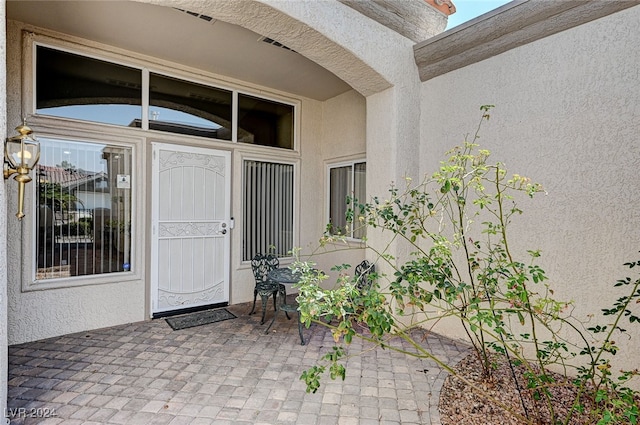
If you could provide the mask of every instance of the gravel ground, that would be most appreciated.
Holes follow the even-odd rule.
[[[524,404],[530,421],[525,421],[506,411],[500,404],[520,415],[526,416],[511,370],[503,357],[499,356],[494,357],[497,368],[491,381],[482,380],[480,363],[474,353],[459,362],[455,369],[460,376],[474,383],[475,392],[462,380],[451,375],[446,380],[441,393],[439,408],[443,425],[515,425],[530,423],[544,425],[551,424],[548,406],[541,402],[533,399],[526,389],[526,384],[522,374],[524,367],[516,368],[516,376],[523,391]],[[557,416],[565,418],[575,399],[575,389],[571,384],[561,385],[561,375],[554,375],[559,384],[552,389],[552,403]],[[570,425],[591,425],[595,422],[585,414],[574,413]]]

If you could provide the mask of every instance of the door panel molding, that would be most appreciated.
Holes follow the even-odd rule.
[[[152,143],[152,209],[151,316],[214,305],[229,304],[230,259],[230,205],[231,153],[226,151],[161,143]]]

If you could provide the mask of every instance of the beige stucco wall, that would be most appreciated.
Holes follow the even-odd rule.
[[[7,301],[7,281],[6,258],[6,243],[0,244],[0,410],[5,413],[7,397],[8,362],[4,360],[8,358]],[[5,189],[6,185],[0,186],[0,240],[6,240],[6,198]],[[3,63],[0,66],[0,87],[6,87],[6,69],[5,65],[6,49],[6,33],[0,32],[0,59]],[[6,134],[6,91],[0,91],[0,134]],[[0,2],[0,22],[5,22],[6,12],[6,2]]]
[[[540,265],[547,273],[559,299],[574,300],[576,308],[574,314],[584,319],[591,313],[600,319],[599,308],[608,307],[623,293],[612,291],[615,280],[630,274],[623,262],[637,260],[640,246],[638,172],[640,168],[640,77],[640,34],[636,28],[640,18],[640,6],[629,9],[549,37],[427,81],[421,86],[421,167],[423,172],[432,173],[446,150],[462,141],[465,134],[472,134],[479,120],[481,104],[496,104],[489,121],[483,127],[479,144],[492,151],[495,159],[505,162],[511,172],[528,176],[543,184],[549,194],[521,204],[525,214],[515,218],[512,234],[514,246],[520,258],[526,259],[525,249],[542,249]],[[615,341],[625,348],[615,358],[630,367],[638,367],[637,349],[640,339],[640,328],[628,324],[624,326],[633,336],[632,340],[622,337]],[[455,326],[445,326],[438,329],[447,335],[463,336]]]
[[[300,146],[299,185],[296,192],[299,202],[298,232],[299,238],[295,248],[300,248],[299,255],[301,260],[314,262],[318,268],[327,271],[331,278],[326,281],[326,286],[332,286],[336,281],[329,271],[333,265],[346,263],[354,266],[365,258],[359,243],[339,243],[320,248],[319,242],[328,221],[326,204],[327,200],[327,166],[332,163],[356,159],[366,159],[366,111],[365,98],[355,91],[350,91],[321,103],[310,99],[303,99],[300,111]],[[253,278],[248,264],[241,264],[238,259],[237,268],[232,285],[232,303],[239,303],[253,300]],[[242,236],[240,232],[234,236],[235,243],[240,245]],[[241,212],[241,204],[239,199],[235,208]],[[284,259],[281,264],[288,264],[290,260]],[[239,259],[239,253],[234,258]]]
[[[310,190],[309,195],[323,202],[316,202],[316,208],[311,211],[313,218],[304,229],[314,229],[313,239],[309,241],[307,253],[313,253],[312,261],[316,262],[319,268],[325,271],[331,277],[323,283],[325,287],[330,287],[336,284],[336,276],[331,273],[331,267],[338,264],[349,264],[355,267],[365,256],[359,243],[342,241],[319,248],[318,242],[329,220],[327,207],[328,191],[328,166],[346,161],[363,160],[368,160],[366,153],[366,101],[364,97],[355,91],[351,91],[326,101],[322,105],[322,112],[321,143],[315,146],[314,159],[314,168],[306,169],[306,179]]]
[[[32,240],[32,197],[33,185],[28,185],[26,190],[25,209],[26,217],[21,221],[16,220],[12,213],[8,212],[7,236],[8,258],[7,262],[8,278],[8,343],[13,344],[45,338],[62,334],[110,326],[117,324],[143,320],[145,316],[145,283],[141,277],[120,282],[87,285],[55,289],[37,290],[24,290],[23,284],[28,283],[31,278],[31,244],[20,242]],[[14,123],[21,123],[22,73],[21,24],[9,21],[7,25],[7,122]],[[16,184],[7,186],[8,205],[15,206],[17,201]]]
[[[308,29],[306,37],[299,37],[296,29],[283,19],[278,22],[285,24],[278,27],[278,39],[335,73],[346,81],[366,98],[366,151],[375,154],[367,156],[367,173],[368,195],[384,195],[389,182],[399,180],[405,175],[417,172],[418,165],[420,101],[418,70],[415,62],[412,41],[336,1],[299,1],[285,2],[266,0],[262,2],[303,23]],[[371,234],[372,243],[376,244],[375,236]]]
[[[218,148],[233,149],[232,214],[236,220],[236,228],[232,231],[231,276],[230,302],[234,304],[253,300],[254,281],[249,264],[241,261],[242,231],[242,210],[241,181],[242,159],[246,157],[290,161],[296,164],[300,178],[296,193],[299,210],[296,221],[299,238],[295,244],[303,249],[303,254],[309,254],[316,249],[326,223],[324,182],[327,161],[343,156],[363,157],[366,143],[365,99],[354,90],[324,102],[278,93],[299,106],[297,144],[296,151],[279,151],[247,145],[237,145],[232,148],[226,143],[219,144]],[[27,197],[27,216],[21,225],[14,219],[9,228],[9,312],[8,327],[9,343],[14,344],[69,333],[143,320],[149,318],[149,270],[150,264],[149,235],[142,234],[136,242],[143,249],[141,261],[145,269],[139,278],[121,282],[95,284],[44,290],[26,290],[21,282],[28,282],[32,265],[30,258],[31,247],[26,243],[21,249],[19,241],[32,239],[31,198]],[[21,23],[9,21],[8,26],[9,46],[9,121],[19,121],[21,92]],[[139,176],[150,177],[150,150],[146,144],[138,145],[141,170]],[[150,218],[151,189],[142,194],[138,213],[144,222]],[[318,265],[324,268],[342,262],[339,253],[317,257]],[[362,252],[349,252],[354,264],[362,259]],[[74,42],[101,48],[105,47],[89,41],[73,39]],[[15,187],[10,186],[9,206],[15,203]],[[264,93],[270,92],[267,87],[251,87]],[[124,130],[117,135],[124,137]]]
[[[417,141],[419,132],[419,80],[413,56],[413,42],[365,17],[352,9],[335,1],[311,2],[285,2],[265,0],[261,1],[231,2],[223,1],[214,3],[190,5],[192,9],[275,38],[333,72],[352,86],[356,92],[348,93],[329,100],[320,105],[305,104],[306,110],[315,109],[322,113],[322,123],[307,122],[309,114],[303,111],[301,127],[311,130],[303,134],[300,199],[300,246],[305,254],[314,252],[318,240],[327,221],[324,200],[324,184],[327,163],[341,157],[358,156],[364,151],[377,153],[373,156],[367,156],[367,184],[372,188],[370,195],[376,195],[376,187],[385,190],[389,182],[395,180],[409,170],[416,171],[418,158],[418,145],[409,141]],[[324,270],[329,270],[332,265],[346,262],[355,265],[365,254],[352,245],[356,251],[334,251],[330,254],[314,255],[312,259]],[[314,131],[322,131],[320,145],[309,143],[315,136]],[[156,4],[166,4],[168,0],[144,0]],[[246,272],[243,279],[249,279],[250,275]],[[370,237],[375,244],[375,234]]]
[[[300,246],[310,252],[320,236],[326,222],[324,183],[327,163],[343,156],[358,156],[369,150],[377,155],[367,157],[372,195],[384,193],[390,181],[399,180],[406,172],[416,172],[418,164],[419,113],[419,81],[414,61],[411,41],[337,2],[263,2],[219,2],[214,5],[185,0],[181,4],[268,35],[277,33],[279,39],[350,82],[358,91],[350,92],[324,103],[293,97],[300,105],[299,157],[293,152],[281,156],[299,164],[300,184],[297,190],[300,213],[297,219]],[[9,264],[9,340],[14,343],[148,318],[148,291],[149,251],[146,247],[140,262],[146,267],[138,279],[123,282],[24,292],[21,283],[21,264],[27,272],[31,266],[25,260],[31,247],[22,252],[17,241],[31,239],[30,221],[26,218],[24,230],[15,225],[9,229],[10,253]],[[253,279],[247,263],[242,263],[240,255],[241,239],[240,227],[232,232],[231,303],[238,303],[253,299]],[[20,117],[20,35],[16,23],[9,23],[8,32],[10,38],[9,75],[9,123]],[[343,261],[344,254],[335,253],[318,259],[319,266],[325,269]],[[236,149],[233,156],[235,186],[240,181],[240,164],[244,151]],[[232,213],[240,226],[241,200],[238,190],[234,190]],[[148,190],[138,213],[148,221],[150,195]],[[150,237],[142,232],[137,243],[148,247]],[[348,254],[355,265],[363,253],[356,250]],[[139,157],[149,159],[148,146],[140,146]],[[176,6],[175,2],[156,0],[148,3]],[[148,176],[148,167],[142,162],[140,176]],[[279,158],[279,152],[265,155]],[[257,11],[270,17],[256,16]],[[269,88],[252,88],[269,92]],[[257,151],[247,153],[255,157]]]

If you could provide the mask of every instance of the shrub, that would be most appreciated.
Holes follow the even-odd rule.
[[[640,299],[640,278],[627,278],[616,283],[616,287],[627,287],[627,295],[618,298],[612,308],[602,310],[608,323],[588,327],[572,315],[571,303],[555,299],[545,272],[538,263],[541,253],[537,250],[528,250],[526,258],[517,258],[510,245],[510,223],[523,212],[516,201],[533,197],[544,190],[542,186],[518,174],[509,175],[501,162],[490,162],[490,152],[475,144],[483,121],[488,120],[491,106],[483,106],[481,119],[473,138],[452,149],[438,171],[417,184],[407,179],[403,188],[391,186],[387,200],[373,198],[369,203],[358,203],[358,211],[348,212],[348,219],[358,216],[358,225],[367,226],[388,235],[385,246],[402,241],[413,248],[408,258],[395,258],[386,251],[367,245],[392,274],[377,277],[389,279],[384,288],[377,284],[364,296],[355,290],[356,277],[349,276],[347,264],[335,268],[340,274],[336,288],[324,291],[318,284],[318,274],[311,272],[313,265],[298,262],[295,266],[303,272],[299,297],[301,318],[308,327],[313,322],[330,327],[336,343],[349,343],[353,337],[364,338],[384,348],[393,349],[387,342],[390,335],[405,338],[417,348],[415,355],[431,358],[451,373],[456,372],[430,353],[420,350],[419,342],[412,341],[409,330],[414,326],[428,327],[445,317],[456,317],[465,331],[482,368],[484,379],[490,379],[493,372],[492,354],[502,354],[512,366],[526,366],[527,388],[537,398],[545,401],[553,421],[570,421],[571,414],[561,419],[555,414],[550,389],[556,382],[556,375],[548,372],[550,366],[559,366],[572,381],[577,393],[572,413],[589,405],[596,423],[638,423],[637,393],[626,385],[638,371],[624,371],[617,377],[611,373],[610,358],[619,351],[613,339],[616,333],[625,332],[620,323],[623,319],[637,324],[639,313],[633,313]],[[332,378],[345,377],[345,370],[341,363],[345,351],[337,345],[321,362],[302,376],[309,391],[316,391],[327,362]],[[524,413],[510,412],[526,421],[532,421],[525,407]],[[321,242],[322,246],[337,237],[326,233]],[[632,268],[640,262],[628,263]],[[436,308],[439,314],[428,313]]]

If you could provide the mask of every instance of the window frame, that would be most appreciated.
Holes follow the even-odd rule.
[[[32,104],[28,110],[34,116],[88,123],[106,125],[120,128],[129,126],[118,124],[67,117],[38,112],[38,98],[37,82],[38,76],[37,70],[38,66],[38,49],[41,47],[48,50],[60,52],[82,58],[106,63],[108,65],[113,65],[131,69],[138,72],[140,79],[140,120],[144,119],[144,115],[143,101],[145,97],[144,88],[144,67],[134,63],[128,63],[124,61],[110,57],[104,57],[96,55],[94,51],[87,52],[82,49],[75,49],[53,43],[41,42],[35,39],[31,44],[31,62],[30,70],[32,75],[30,88],[32,92]]]
[[[202,70],[183,70],[132,57],[124,51],[109,51],[95,47],[90,47],[26,31],[23,35],[23,55],[26,59],[23,63],[23,75],[26,76],[25,92],[22,98],[23,109],[35,117],[72,123],[106,126],[113,128],[152,132],[162,135],[172,134],[187,137],[195,137],[199,140],[203,140],[252,146],[283,152],[298,152],[299,147],[300,115],[300,101],[261,89],[234,84],[220,79],[212,75],[205,75]],[[115,64],[140,70],[142,77],[141,128],[128,127],[119,125],[37,113],[36,69],[37,51],[38,46]],[[200,137],[149,129],[150,98],[149,87],[151,74],[177,79],[186,82],[231,92],[231,140]],[[244,95],[292,107],[293,111],[291,148],[286,148],[242,143],[238,142],[238,95]]]
[[[257,146],[264,148],[273,148],[278,149],[284,152],[291,152],[297,150],[297,134],[299,126],[298,124],[299,109],[298,104],[290,102],[286,102],[276,98],[263,95],[259,96],[251,92],[240,90],[235,90],[234,93],[232,109],[234,119],[232,128],[233,132],[233,141],[239,145]],[[252,97],[261,100],[276,103],[292,107],[292,133],[291,148],[283,148],[264,145],[251,143],[241,142],[238,141],[239,119],[239,97],[241,96]]]
[[[37,135],[38,139],[54,139],[65,140],[70,142],[103,144],[131,149],[131,234],[130,261],[132,265],[132,270],[119,272],[37,280],[37,247],[36,238],[38,234],[38,220],[32,219],[29,227],[31,235],[28,239],[31,245],[29,250],[30,256],[29,261],[22,261],[22,274],[28,279],[22,279],[22,288],[23,292],[72,287],[138,281],[144,276],[144,267],[142,254],[144,250],[142,228],[143,219],[140,206],[142,202],[144,189],[137,184],[138,179],[144,178],[142,171],[142,156],[141,151],[143,143],[143,138],[124,137],[112,134],[108,135],[93,133],[85,133],[57,128],[39,126]],[[32,217],[35,217],[38,197],[36,184],[32,184],[26,192],[30,197],[29,203]]]
[[[187,134],[175,132],[166,132],[159,130],[154,130],[150,129],[150,114],[152,106],[150,102],[151,94],[150,85],[151,87],[151,74],[158,76],[170,79],[175,79],[185,83],[193,84],[230,92],[231,96],[231,129],[231,139],[223,139],[194,136],[205,140],[213,140],[228,143],[236,143],[234,136],[237,132],[235,130],[237,127],[236,123],[237,119],[236,96],[236,90],[230,86],[216,82],[215,84],[201,80],[196,79],[190,76],[173,73],[150,67],[142,67],[143,77],[143,98],[142,102],[143,108],[143,116],[142,129],[148,131],[155,131],[164,134],[174,134],[180,136],[188,136]]]
[[[351,194],[356,192],[355,187],[356,177],[355,168],[356,164],[366,164],[367,162],[365,156],[360,156],[352,159],[339,161],[340,162],[331,162],[326,164],[326,187],[325,210],[326,217],[325,221],[328,226],[331,222],[331,169],[350,167],[351,169]],[[354,232],[353,226],[350,227],[349,235],[343,235],[347,241],[360,243],[364,242],[364,238],[358,238],[353,236]],[[349,206],[345,204],[345,215]],[[365,194],[366,192],[366,174],[365,176]],[[360,200],[361,203],[364,200]]]
[[[291,165],[293,169],[292,208],[293,212],[292,217],[292,249],[299,245],[299,216],[300,210],[299,199],[299,195],[300,175],[299,177],[300,161],[297,159],[288,159],[269,156],[260,156],[252,154],[241,154],[239,160],[239,165],[238,170],[240,175],[239,178],[241,190],[240,195],[240,221],[243,230],[238,237],[241,246],[239,249],[240,264],[249,264],[252,259],[244,260],[244,246],[245,238],[244,232],[246,228],[244,213],[245,207],[245,190],[246,185],[245,162],[250,161],[254,161],[272,163],[286,165]],[[292,260],[293,256],[283,256],[278,259],[285,262]]]
[[[293,246],[299,246],[300,200],[300,145],[302,100],[294,95],[235,80],[210,72],[148,57],[141,57],[130,51],[100,43],[83,40],[77,41],[66,35],[55,36],[30,30],[22,30],[22,56],[21,89],[13,93],[36,135],[57,138],[73,138],[77,136],[78,141],[94,140],[98,143],[120,144],[132,147],[133,168],[137,170],[137,179],[145,178],[148,168],[145,160],[150,149],[150,142],[185,143],[191,146],[208,147],[232,151],[234,186],[243,184],[241,167],[243,158],[260,161],[290,164],[294,165],[293,222]],[[149,111],[148,91],[143,90],[142,109],[143,128],[135,128],[35,113],[36,101],[36,49],[38,45],[142,70],[142,83],[149,85],[149,72],[231,91],[232,95],[232,140],[210,139],[148,129]],[[23,292],[90,285],[143,281],[145,276],[144,265],[141,261],[146,261],[145,242],[146,187],[139,187],[132,206],[132,244],[136,244],[137,250],[132,249],[131,265],[138,264],[125,280],[121,273],[113,273],[118,276],[98,275],[59,279],[55,282],[34,281],[35,274],[36,236],[28,212],[23,231],[15,233],[15,237],[21,235],[26,245],[20,250],[24,261],[20,261],[20,281]],[[277,102],[294,107],[292,149],[275,148],[237,142],[238,97],[240,93],[270,101]],[[242,260],[242,250],[237,251],[229,266],[243,269],[249,263]],[[30,209],[34,196],[27,187],[26,207]],[[241,233],[236,232],[232,243],[242,242]],[[234,208],[242,208],[244,200],[233,201]],[[242,224],[242,218],[236,213],[236,223]],[[285,263],[292,258],[282,257]]]

